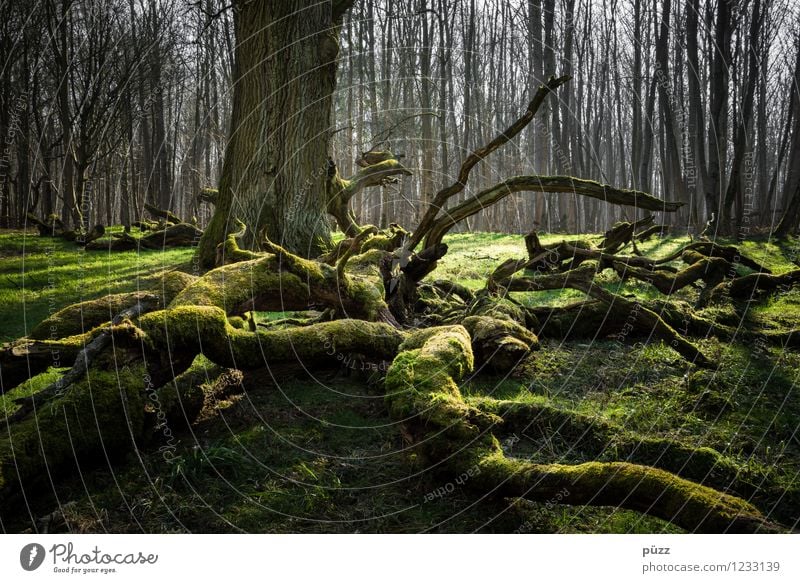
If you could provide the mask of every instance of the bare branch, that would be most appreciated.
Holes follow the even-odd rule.
[[[461,165],[456,182],[438,192],[431,203],[418,227],[414,231],[409,243],[408,250],[413,250],[427,234],[435,221],[439,212],[451,197],[461,192],[465,187],[472,169],[475,165],[520,133],[532,120],[547,95],[571,79],[569,75],[557,78],[551,77],[545,85],[540,86],[524,114],[486,145],[472,152]]]
[[[684,204],[679,202],[667,202],[641,191],[622,189],[592,181],[566,176],[542,176],[531,175],[513,177],[489,188],[449,210],[441,217],[430,225],[425,242],[425,247],[439,243],[451,227],[468,217],[516,192],[570,193],[590,197],[614,204],[632,206],[645,210],[672,212],[676,211]]]

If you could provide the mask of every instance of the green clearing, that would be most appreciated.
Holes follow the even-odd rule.
[[[430,495],[448,486],[447,480],[424,471],[384,409],[380,372],[361,372],[358,365],[306,374],[276,370],[245,374],[241,390],[225,390],[211,382],[214,365],[200,356],[193,365],[211,404],[192,427],[173,426],[177,441],[167,460],[155,444],[143,444],[139,453],[111,466],[81,468],[81,474],[59,484],[57,495],[71,531],[154,532],[678,532],[675,526],[634,512],[500,499],[476,499],[459,484],[441,496]],[[797,508],[800,497],[800,397],[797,391],[800,355],[797,350],[723,343],[710,338],[699,343],[719,364],[717,370],[690,377],[675,353],[659,343],[624,345],[603,339],[562,343],[545,339],[541,350],[508,377],[476,377],[463,384],[464,395],[471,399],[489,397],[545,404],[617,426],[627,435],[671,438],[690,446],[710,446],[727,457],[764,491],[755,501],[765,513],[776,503],[786,524],[786,506]],[[151,275],[168,268],[191,269],[191,249],[120,253],[78,252],[68,243],[54,242],[17,231],[1,231],[0,236],[0,318],[3,341],[19,337],[50,313],[73,302],[142,287]],[[490,271],[503,259],[522,256],[525,249],[519,236],[480,233],[449,235],[450,251],[435,273],[479,289]],[[511,454],[543,461],[577,462],[595,455],[575,448],[557,427],[536,427],[519,435]],[[719,314],[752,325],[774,325],[797,328],[800,321],[800,292],[795,290],[740,312]],[[791,268],[786,247],[747,241],[743,249],[778,273]],[[42,388],[56,376],[52,369],[8,393],[0,402],[4,411],[10,410],[10,399]],[[580,297],[576,291],[518,295],[529,305],[558,304]],[[678,248],[686,239],[668,238],[643,244],[642,251],[661,257]],[[17,515],[0,517],[0,528],[10,531],[30,525],[31,516],[22,510]],[[38,517],[53,510],[56,495],[45,492],[31,504],[31,514]],[[626,283],[620,291],[645,295],[642,285]],[[615,460],[613,443],[599,457]],[[545,236],[544,244],[564,237]],[[621,288],[609,276],[607,286]]]

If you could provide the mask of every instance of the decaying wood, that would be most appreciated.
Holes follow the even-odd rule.
[[[625,462],[590,462],[576,465],[538,464],[506,456],[497,439],[515,423],[535,423],[533,405],[519,407],[493,400],[477,403],[461,396],[458,383],[477,370],[505,374],[535,353],[541,336],[636,334],[662,339],[688,362],[703,368],[713,364],[689,338],[711,334],[734,339],[740,332],[710,320],[674,295],[689,286],[704,284],[703,294],[717,289],[733,300],[798,283],[800,270],[776,276],[736,248],[703,241],[693,242],[668,257],[657,259],[640,255],[635,243],[664,230],[651,217],[613,225],[598,247],[576,240],[543,245],[535,232],[525,236],[526,257],[504,261],[490,275],[483,289],[473,291],[453,281],[429,278],[448,249],[442,239],[453,226],[514,192],[570,193],[651,211],[674,212],[682,205],[646,194],[567,176],[517,176],[502,181],[447,209],[445,205],[466,188],[471,169],[526,128],[546,97],[569,78],[553,78],[539,88],[524,114],[499,135],[464,158],[456,182],[438,191],[412,234],[395,224],[384,230],[358,225],[348,203],[363,188],[380,187],[410,172],[389,149],[364,152],[356,176],[341,179],[332,160],[328,166],[328,210],[348,237],[318,260],[308,260],[263,237],[262,252],[242,250],[237,241],[246,231],[244,225],[218,246],[218,267],[197,278],[183,277],[168,298],[135,297],[109,321],[99,309],[94,329],[82,334],[83,344],[33,338],[0,349],[0,375],[24,375],[18,365],[24,358],[36,363],[19,382],[46,368],[48,352],[57,346],[73,347],[63,362],[72,368],[53,384],[32,396],[15,401],[20,407],[8,420],[9,439],[0,439],[0,497],[9,495],[18,484],[34,483],[45,467],[62,468],[72,451],[62,447],[76,421],[89,413],[95,392],[111,404],[94,418],[121,430],[109,438],[101,428],[80,444],[80,455],[92,457],[110,443],[120,452],[130,451],[144,435],[141,377],[147,376],[159,391],[175,380],[179,404],[184,396],[177,380],[200,353],[218,366],[245,370],[271,366],[330,366],[344,355],[357,354],[392,363],[385,378],[386,406],[429,467],[458,473],[477,467],[481,471],[468,485],[479,494],[549,500],[558,488],[570,487],[569,504],[609,504],[662,517],[690,531],[755,531],[776,529],[749,503],[684,478],[702,479],[700,473],[678,476],[684,469],[668,464],[691,455],[677,444],[647,444],[649,453],[664,445],[673,457],[662,461],[620,439]],[[147,205],[145,210],[161,220],[163,228],[137,239],[125,233],[108,241],[88,241],[87,249],[149,249],[196,244],[203,232],[168,211]],[[668,297],[660,302],[643,302],[605,289],[602,273],[613,278],[634,278],[652,286]],[[557,308],[529,308],[513,293],[576,289],[586,296],[581,302]],[[32,428],[39,408],[68,419],[47,431],[38,450]],[[102,376],[111,361],[123,360],[134,373],[117,384]],[[256,322],[255,311],[295,311],[299,314],[271,322]],[[37,452],[21,469],[10,466],[11,453],[28,449]],[[56,218],[36,224],[42,233],[60,229]],[[774,335],[774,342],[797,343],[796,331]],[[214,205],[217,192],[207,188],[197,198]],[[759,272],[737,278],[736,265]],[[577,427],[583,421],[574,414],[568,420]],[[687,265],[680,269],[668,264],[680,259]],[[198,396],[185,394],[186,402],[196,403]],[[621,253],[630,242],[634,254]],[[705,461],[721,457],[703,452]]]
[[[168,224],[173,225],[177,225],[183,222],[182,220],[173,213],[167,209],[161,209],[148,203],[144,203],[144,209],[153,216],[157,218],[162,219]]]

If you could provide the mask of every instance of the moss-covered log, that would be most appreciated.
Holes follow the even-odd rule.
[[[590,462],[573,466],[557,464],[535,464],[506,457],[492,430],[502,424],[502,419],[468,404],[461,396],[457,381],[472,370],[473,360],[469,336],[462,326],[427,329],[411,336],[400,346],[400,351],[386,377],[387,402],[392,416],[404,425],[431,467],[445,469],[458,475],[467,472],[470,478],[465,485],[485,494],[520,497],[541,501],[552,500],[556,493],[565,489],[571,493],[561,501],[568,504],[613,505],[642,512],[668,520],[689,531],[710,532],[752,532],[775,529],[753,506],[740,499],[694,483],[659,469],[622,462]]]
[[[770,292],[781,289],[787,290],[800,282],[800,270],[794,270],[777,276],[766,273],[753,273],[731,280],[728,291],[731,296],[737,299],[748,299],[754,296],[758,292],[762,291],[766,292]]]
[[[700,260],[695,262],[674,274],[667,271],[657,269],[649,270],[636,267],[620,262],[613,262],[613,268],[621,278],[631,277],[652,285],[663,294],[670,295],[698,281],[702,280],[706,285],[706,289],[711,289],[723,281],[730,269],[729,261],[719,257],[704,257]]]
[[[172,302],[172,306],[217,306],[230,315],[239,315],[251,311],[283,311],[334,308],[338,317],[360,318],[371,321],[389,318],[388,307],[384,300],[383,278],[380,269],[388,254],[376,249],[349,259],[344,278],[333,266],[294,255],[269,242],[270,253],[258,259],[243,261],[216,268],[185,288]]]
[[[30,212],[26,216],[26,221],[36,227],[39,232],[40,236],[45,236],[63,239],[67,241],[73,241],[80,246],[86,246],[105,235],[105,227],[99,224],[86,231],[82,226],[74,230],[67,229],[57,215],[51,214],[43,221]]]
[[[148,213],[157,218],[165,221],[169,225],[177,225],[182,223],[183,221],[168,209],[162,209],[148,203],[144,203],[144,208]]]
[[[4,504],[13,494],[26,493],[38,487],[49,485],[53,487],[58,476],[69,473],[79,475],[85,471],[84,465],[95,466],[98,462],[109,464],[119,456],[136,448],[139,440],[143,437],[147,374],[141,362],[127,366],[118,366],[128,360],[123,352],[111,351],[103,355],[104,362],[90,369],[89,375],[75,385],[63,395],[45,404],[34,413],[14,424],[0,436],[0,503]]]
[[[628,244],[633,242],[635,246],[634,233],[640,229],[652,225],[655,219],[653,215],[648,216],[633,223],[626,221],[616,223],[605,233],[600,245],[604,252],[612,254],[617,252]]]
[[[404,337],[403,333],[390,325],[352,320],[338,320],[305,327],[282,330],[249,332],[232,327],[223,311],[216,307],[184,306],[141,315],[135,328],[129,321],[109,331],[114,337],[113,347],[95,354],[88,366],[58,392],[41,396],[35,409],[15,416],[0,440],[0,503],[9,496],[54,479],[77,464],[104,459],[109,463],[135,448],[146,437],[145,410],[149,401],[157,401],[165,416],[174,418],[178,410],[190,424],[203,401],[196,383],[181,376],[200,353],[221,366],[245,370],[290,363],[307,366],[339,363],[343,355],[360,354],[379,362],[392,359]]]
[[[0,391],[7,391],[24,381],[52,367],[72,367],[79,353],[99,334],[103,331],[115,316],[126,311],[139,304],[147,311],[162,309],[172,301],[184,287],[197,280],[196,276],[177,271],[169,271],[154,276],[148,283],[149,290],[106,295],[100,298],[73,304],[54,313],[34,327],[28,337],[0,346]]]
[[[467,400],[469,404],[474,405],[482,411],[502,418],[505,432],[531,436],[544,435],[550,437],[557,436],[564,440],[571,452],[652,466],[674,473],[682,477],[725,491],[733,491],[745,496],[752,496],[758,490],[753,484],[763,483],[764,476],[751,474],[747,467],[737,463],[712,448],[691,446],[671,438],[654,437],[636,434],[601,418],[558,407],[546,400],[520,402],[481,397]]]
[[[485,366],[491,371],[505,373],[512,370],[534,350],[539,349],[539,341],[536,335],[518,323],[508,319],[501,319],[484,316],[471,316],[463,319],[462,324],[470,334],[473,352],[479,366]]]
[[[191,363],[196,355],[202,354],[220,366],[248,370],[279,364],[296,362],[301,365],[316,366],[325,362],[337,362],[337,355],[355,353],[366,355],[377,360],[389,360],[394,356],[404,334],[388,324],[347,319],[319,323],[311,326],[274,330],[244,330],[232,326],[223,310],[213,306],[179,306],[143,315],[136,324],[144,335],[144,341],[151,354],[148,360],[153,368],[152,375],[157,376],[157,369],[165,367],[174,372],[175,368],[170,366],[176,360]]]

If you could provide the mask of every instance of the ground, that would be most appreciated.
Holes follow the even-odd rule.
[[[260,371],[210,384],[212,364],[199,356],[188,376],[205,391],[207,404],[199,422],[188,428],[173,421],[168,447],[148,446],[111,467],[84,467],[53,492],[28,497],[29,508],[0,511],[0,528],[16,532],[63,505],[49,529],[88,532],[231,532],[681,532],[676,526],[635,512],[557,504],[568,491],[543,504],[505,499],[476,499],[464,485],[471,475],[454,476],[450,482],[415,470],[415,457],[385,409],[381,367],[368,371],[359,360],[343,362],[341,368],[306,374]],[[545,462],[619,458],[620,443],[666,436],[690,447],[710,446],[726,456],[758,494],[751,498],[765,514],[800,498],[800,437],[797,433],[800,403],[796,389],[800,352],[757,344],[746,346],[701,339],[700,347],[720,365],[716,370],[688,377],[676,354],[661,344],[640,338],[625,343],[604,339],[559,342],[543,338],[541,350],[509,376],[470,378],[461,387],[467,400],[477,404],[487,397],[544,406],[551,413],[525,431],[509,432],[503,444],[508,455]],[[18,338],[53,311],[77,301],[146,286],[147,278],[164,269],[192,270],[192,249],[117,253],[75,252],[73,245],[15,231],[0,231],[0,305],[2,341]],[[445,240],[451,249],[434,276],[453,279],[476,290],[502,260],[526,255],[520,236],[491,234],[451,234]],[[800,319],[800,291],[795,289],[741,314],[720,314],[721,318],[794,327]],[[577,412],[617,436],[598,450],[563,430],[557,421],[559,411]],[[779,273],[791,268],[792,241],[782,247],[761,240],[739,244],[751,257]],[[560,304],[580,298],[580,292],[569,290],[516,295],[522,302]],[[51,370],[5,395],[1,408],[11,410],[10,398],[45,386],[56,374]],[[674,237],[647,242],[641,250],[663,257],[687,241]],[[635,282],[609,285],[613,290],[653,298],[658,293]],[[564,236],[548,235],[543,243],[560,240]],[[275,318],[282,314],[262,313],[260,319]]]

